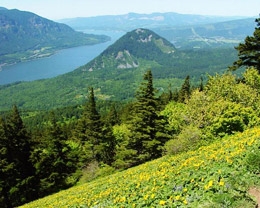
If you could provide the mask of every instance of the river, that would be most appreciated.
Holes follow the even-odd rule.
[[[30,81],[54,77],[58,75],[64,74],[73,70],[87,63],[96,57],[110,45],[112,44],[124,34],[124,32],[118,31],[83,31],[87,33],[98,34],[103,34],[107,35],[111,37],[111,41],[104,43],[93,45],[83,46],[77,47],[61,50],[56,53],[52,56],[25,62],[3,67],[3,68],[0,72],[0,85],[8,84],[13,83],[19,81]]]

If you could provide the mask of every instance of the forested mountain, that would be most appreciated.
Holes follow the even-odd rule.
[[[90,35],[75,31],[67,25],[51,21],[30,12],[20,11],[16,9],[9,10],[2,8],[0,11],[0,39],[1,43],[0,48],[0,64],[17,62],[25,60],[49,55],[55,51],[60,49],[88,44],[95,44],[109,40],[109,37],[101,35]]]
[[[91,71],[104,68],[123,68],[121,69],[130,68],[138,68],[140,59],[149,61],[153,61],[163,65],[173,58],[176,50],[174,46],[168,41],[150,30],[146,29],[136,29],[136,30],[129,32],[121,38],[114,44],[109,47],[103,52],[97,58],[85,66],[91,68],[87,69],[83,67],[82,70],[87,70]]]
[[[179,87],[185,77],[189,74],[192,81],[199,82],[200,77],[226,70],[228,66],[232,64],[236,57],[236,51],[233,49],[227,49],[196,51],[178,51],[170,42],[159,36],[150,30],[144,29],[135,29],[122,37],[96,58],[87,64],[79,68],[74,71],[51,79],[28,82],[17,83],[0,87],[0,97],[6,98],[0,100],[0,106],[2,110],[9,109],[12,104],[16,103],[20,108],[33,110],[57,108],[82,103],[85,99],[88,87],[91,86],[95,89],[96,96],[102,100],[114,100],[119,101],[133,99],[136,87],[141,80],[142,75],[147,69],[151,69],[153,73],[155,81],[155,87],[162,92],[168,89],[170,85],[173,89]]]

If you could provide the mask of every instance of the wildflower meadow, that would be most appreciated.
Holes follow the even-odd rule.
[[[76,186],[69,189],[21,206],[23,208],[35,208],[40,207],[49,208],[62,208],[66,207],[71,208],[100,207],[253,207],[257,204],[252,197],[248,194],[249,187],[260,185],[259,181],[259,167],[251,168],[250,159],[250,155],[254,154],[259,155],[260,141],[260,128],[254,128],[241,133],[226,137],[213,143],[208,146],[204,146],[194,151],[190,151],[174,156],[166,156],[161,158],[130,169],[97,179],[91,182]]]

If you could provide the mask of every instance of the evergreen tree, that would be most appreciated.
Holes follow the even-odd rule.
[[[73,155],[70,146],[66,142],[68,139],[62,131],[60,124],[57,123],[55,116],[52,111],[49,120],[50,118],[50,123],[46,131],[43,141],[42,146],[37,149],[34,153],[33,157],[35,161],[35,165],[37,169],[37,175],[40,180],[40,195],[41,197],[61,190],[68,187],[74,184],[69,184],[67,181],[68,177],[69,177],[75,173],[77,169],[77,156]]]
[[[93,161],[104,162],[110,163],[111,159],[108,155],[111,150],[109,148],[111,144],[110,141],[111,137],[107,135],[110,128],[104,126],[104,122],[102,122],[101,117],[99,113],[96,108],[96,103],[94,94],[94,90],[91,86],[89,89],[88,101],[84,107],[83,114],[79,121],[76,129],[74,133],[74,137],[76,137],[82,144],[82,149],[83,153],[81,159],[82,166],[84,166],[88,163]]]
[[[103,162],[104,162],[110,165],[114,162],[115,150],[116,143],[115,138],[113,134],[113,126],[120,123],[118,112],[117,112],[115,104],[113,104],[110,109],[104,123],[103,131],[103,142],[107,143],[106,144],[105,146],[104,157]]]
[[[187,99],[189,99],[191,92],[190,79],[189,74],[185,79],[185,80],[179,92],[178,99],[179,102],[183,102]]]
[[[160,106],[164,107],[166,105],[173,99],[173,93],[171,89],[171,85],[169,85],[168,88],[168,92],[163,92],[160,96],[159,98]]]
[[[108,113],[107,118],[107,123],[112,126],[113,126],[120,123],[120,121],[118,113],[116,109],[115,103],[114,105],[112,105]]]
[[[230,67],[231,70],[235,70],[242,66],[251,67],[255,67],[258,71],[260,74],[260,18],[258,18],[254,21],[256,21],[257,25],[253,34],[253,36],[247,36],[244,43],[240,43],[237,47],[235,47],[238,52],[238,55],[239,59],[232,64],[234,65]]]
[[[200,81],[199,90],[200,92],[203,91],[204,87],[203,83],[203,79],[204,78],[200,77]]]
[[[92,160],[101,161],[102,157],[102,149],[103,151],[102,144],[102,128],[103,124],[101,121],[101,117],[96,108],[96,104],[93,87],[92,89],[92,86],[89,90],[88,101],[83,114],[83,121],[85,124],[85,138],[86,142],[90,145],[91,153],[91,158]]]
[[[5,203],[5,207],[10,207],[17,206],[34,199],[37,197],[37,186],[35,176],[35,171],[32,164],[30,160],[31,150],[30,138],[28,134],[21,118],[18,110],[16,106],[14,106],[10,114],[6,119],[4,123],[2,119],[0,122],[0,135],[1,133],[0,142],[0,149],[1,168],[0,172],[1,176],[0,182],[1,186],[1,190]]]
[[[101,144],[102,144],[102,162],[106,163],[106,164],[110,165],[114,162],[115,150],[116,152],[115,148],[116,144],[115,139],[113,133],[113,127],[111,124],[107,123],[105,123],[102,132],[103,132],[103,136],[102,140],[103,140]]]
[[[151,70],[148,70],[144,75],[144,80],[141,85],[136,95],[137,101],[134,106],[134,112],[133,117],[130,122],[131,124],[131,129],[132,134],[129,141],[127,149],[132,151],[132,156],[131,160],[133,164],[131,165],[136,165],[155,158],[159,157],[161,154],[160,146],[163,145],[161,138],[157,138],[157,123],[159,118],[157,114],[157,100],[155,97],[155,90],[153,86],[153,79]]]
[[[0,199],[0,206],[6,208],[12,208],[12,205],[11,198],[9,195],[9,191],[11,187],[8,184],[9,181],[12,181],[14,175],[12,170],[15,165],[14,162],[10,162],[10,157],[8,139],[6,135],[5,124],[1,117],[0,120],[0,194],[1,198]]]

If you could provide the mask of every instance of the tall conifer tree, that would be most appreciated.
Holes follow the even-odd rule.
[[[92,160],[95,160],[100,161],[102,158],[102,144],[101,146],[102,140],[102,127],[103,125],[101,121],[101,118],[96,108],[96,104],[93,87],[90,87],[89,90],[88,101],[85,107],[84,113],[83,115],[83,119],[86,125],[85,128],[85,136],[87,141],[86,142],[90,145],[91,149],[91,156]]]
[[[71,154],[72,151],[70,147],[66,142],[68,138],[66,136],[62,130],[60,125],[56,120],[55,116],[52,111],[49,118],[49,125],[47,129],[43,138],[44,139],[41,147],[36,151],[34,155],[35,165],[37,168],[37,174],[40,180],[40,197],[44,196],[48,194],[56,192],[68,187],[73,184],[67,183],[67,178],[77,171],[77,158]]]
[[[36,198],[37,186],[35,178],[35,171],[32,164],[30,160],[31,151],[30,142],[30,138],[25,127],[18,111],[17,106],[14,105],[11,112],[7,117],[5,121],[1,120],[0,123],[0,132],[1,136],[0,141],[1,145],[0,146],[1,151],[0,155],[1,159],[1,177],[0,181],[5,202],[5,207],[17,206]]]
[[[106,160],[105,152],[107,144],[106,143],[106,136],[103,128],[105,124],[101,121],[101,117],[96,107],[96,102],[94,94],[94,90],[90,86],[88,94],[88,100],[84,107],[83,114],[78,123],[74,133],[74,137],[82,143],[82,150],[81,161],[83,166],[90,162],[95,161],[102,162]]]
[[[11,187],[10,181],[14,180],[13,179],[13,175],[12,171],[14,165],[15,167],[14,161],[11,161],[10,154],[10,150],[8,142],[8,139],[6,135],[5,126],[4,122],[2,118],[0,118],[0,197],[0,206],[4,208],[12,208],[12,204],[11,199],[9,192]]]
[[[189,99],[191,92],[190,79],[189,74],[185,79],[185,80],[179,92],[178,99],[179,102],[183,102],[187,99]]]
[[[161,152],[159,147],[162,145],[162,141],[157,137],[157,122],[159,118],[157,114],[157,100],[155,96],[155,90],[153,86],[153,79],[151,70],[149,70],[144,74],[143,81],[139,89],[136,94],[137,101],[134,106],[134,112],[133,117],[131,121],[131,130],[132,134],[128,145],[128,149],[131,149],[135,151],[135,155],[131,158],[133,165],[136,165],[160,156]]]
[[[257,25],[253,34],[253,36],[247,36],[245,39],[244,43],[240,43],[237,47],[235,47],[238,52],[238,56],[239,58],[238,60],[234,62],[233,66],[230,67],[231,70],[235,70],[240,67],[244,66],[249,67],[255,67],[258,71],[260,74],[260,18],[258,18],[254,21],[256,21]]]

